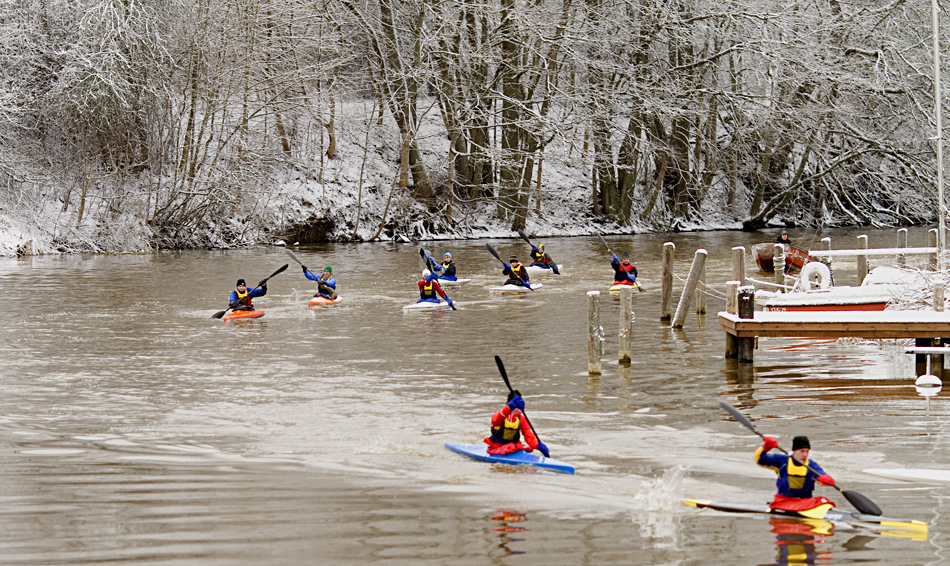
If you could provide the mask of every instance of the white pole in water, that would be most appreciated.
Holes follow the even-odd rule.
[[[942,132],[942,95],[939,50],[939,35],[938,4],[937,0],[931,0],[932,10],[933,43],[934,59],[935,110],[935,121],[937,148],[936,152],[937,174],[938,222],[938,271],[943,272],[946,268],[944,253],[946,243],[944,209],[944,191],[942,157],[943,153]]]

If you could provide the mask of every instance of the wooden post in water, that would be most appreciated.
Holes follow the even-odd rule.
[[[672,328],[682,328],[693,295],[696,289],[701,272],[705,264],[707,253],[706,249],[698,249],[695,253],[692,265],[671,324]]]
[[[784,292],[785,278],[785,244],[777,243],[774,245],[773,252],[774,279],[776,285],[781,285],[784,287],[779,287],[779,292]]]
[[[745,285],[746,278],[745,267],[745,248],[742,246],[737,246],[732,248],[733,268],[733,279],[739,282],[741,286]]]
[[[934,310],[942,313],[945,309],[945,283],[939,282],[934,285],[933,292]],[[943,381],[944,376],[945,354],[940,354],[931,358],[931,374],[936,375]],[[935,345],[944,345],[944,339],[934,339]]]
[[[754,286],[743,286],[738,289],[737,306],[738,316],[742,319],[752,319],[754,316],[754,296],[755,290]],[[754,337],[743,337],[737,339],[738,346],[737,351],[737,357],[739,362],[752,362],[755,339]]]
[[[675,244],[671,242],[666,242],[663,247],[662,274],[661,305],[660,307],[661,321],[670,320],[671,316],[671,304],[673,285],[673,261],[675,249]]]
[[[897,232],[897,248],[906,248],[907,246],[908,230],[905,228],[900,228]],[[896,263],[898,267],[906,267],[906,255],[902,253],[898,254],[896,259]]]
[[[631,286],[623,285],[620,290],[620,311],[618,356],[619,364],[624,367],[628,367],[631,365],[632,353],[632,345],[633,323],[634,318],[632,306],[633,300],[633,290]]]
[[[740,285],[740,281],[727,281],[726,304],[726,312],[733,314],[737,314],[738,310],[737,308],[738,298],[737,296]],[[738,345],[737,338],[730,333],[726,333],[725,358],[737,358],[738,352]]]
[[[860,286],[864,280],[869,271],[868,268],[868,255],[857,255],[857,281],[856,285]],[[857,237],[858,242],[857,249],[868,249],[868,235],[862,235]]]
[[[595,290],[587,291],[589,341],[588,342],[588,365],[589,375],[601,375],[601,360],[603,349],[603,330],[600,323],[599,298],[600,292]]]
[[[938,229],[930,229],[928,232],[928,247],[937,247],[938,243]],[[937,270],[937,254],[935,253],[929,255],[929,266],[930,270]]]
[[[704,262],[701,270],[696,291],[696,314],[706,314],[707,310],[706,283],[706,267]]]

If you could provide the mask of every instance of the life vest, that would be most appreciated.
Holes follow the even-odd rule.
[[[506,417],[501,426],[492,428],[491,433],[491,440],[496,443],[502,444],[515,443],[520,442],[520,418],[513,414]]]
[[[235,289],[235,292],[237,296],[238,301],[248,306],[252,306],[251,302],[251,298],[249,295],[249,291],[245,290],[243,294],[239,290]],[[246,303],[243,303],[243,298],[247,297]]]
[[[520,263],[517,268],[510,265],[510,269],[509,280],[523,280],[522,273],[522,269],[523,267]]]
[[[424,284],[420,290],[421,299],[437,298],[437,295],[434,289],[434,285],[431,281]]]
[[[786,471],[788,488],[796,490],[800,490],[805,488],[806,477],[809,470],[807,466],[807,462],[802,463],[806,465],[797,465],[793,457],[789,455]]]

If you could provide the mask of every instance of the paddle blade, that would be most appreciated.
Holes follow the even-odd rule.
[[[864,495],[855,491],[849,490],[844,490],[838,489],[845,497],[859,512],[870,515],[878,516],[882,515],[881,509],[874,503]]]
[[[496,364],[503,379],[509,391],[513,391],[509,381],[508,376],[502,361],[499,356],[495,355],[494,357]]]
[[[296,255],[290,250],[285,248],[285,250],[290,256],[293,260],[302,266],[303,265],[302,263]]]
[[[214,313],[211,317],[212,318],[217,319],[221,319],[226,313],[228,309]]]
[[[607,243],[603,237],[598,233],[597,236],[602,244],[607,250],[608,252],[612,253]]]
[[[728,412],[735,420],[751,431],[754,432],[760,436],[762,436],[748,418],[731,405],[723,401],[720,401],[721,408]]]
[[[532,244],[526,235],[522,230],[518,230],[517,232],[522,239],[527,243],[530,245]]]
[[[288,269],[289,265],[290,264],[284,264],[284,265],[275,271],[268,279],[273,277],[284,271]]]
[[[502,262],[500,255],[498,253],[491,245],[486,243],[486,247],[489,252],[497,259]]]

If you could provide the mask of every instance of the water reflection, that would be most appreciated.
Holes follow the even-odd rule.
[[[832,535],[833,524],[829,521],[814,519],[800,519],[777,517],[770,517],[771,532],[777,535],[775,542],[777,549],[776,565],[781,566],[788,566],[811,565],[820,563],[831,564],[832,550],[820,550],[819,545],[825,544]]]
[[[492,531],[499,533],[497,541],[497,546],[502,552],[502,556],[507,556],[527,554],[526,550],[517,550],[513,548],[513,544],[524,542],[524,538],[511,537],[510,533],[528,532],[528,528],[521,523],[527,521],[527,514],[516,510],[508,509],[501,509],[497,515],[492,515],[491,520],[501,524],[492,528]]]

